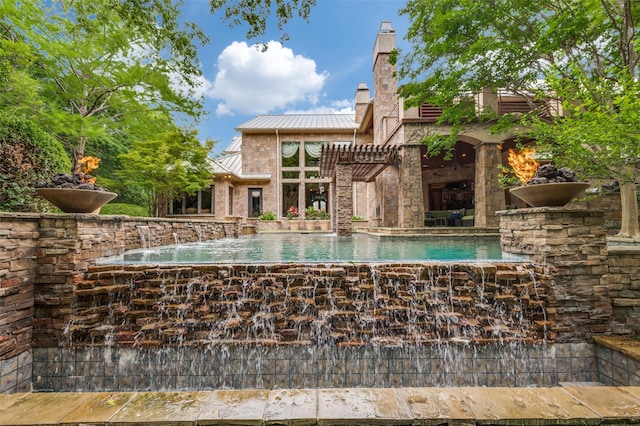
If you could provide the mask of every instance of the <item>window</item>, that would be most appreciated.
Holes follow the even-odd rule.
[[[248,188],[248,204],[249,208],[248,217],[259,217],[262,213],[262,188]]]
[[[318,206],[317,210],[327,211],[328,189],[330,184],[329,179],[320,177],[320,160],[323,146],[329,145],[328,141],[283,141],[281,146],[282,154],[282,196],[281,215],[285,216],[288,209],[292,206],[296,207],[301,213],[309,207]]]
[[[299,199],[300,183],[283,183],[282,188],[283,188],[282,195],[282,216],[286,216],[289,207],[293,206],[299,209]]]
[[[328,195],[326,191],[326,185],[321,183],[305,183],[305,208],[313,207],[313,209],[328,212]]]
[[[214,212],[215,200],[215,186],[212,185],[209,189],[199,191],[193,195],[185,195],[172,201],[169,206],[169,214],[210,214]]]
[[[307,168],[310,167],[314,168],[318,168],[320,161],[321,151],[323,144],[322,142],[305,142],[304,146],[305,154],[305,162],[304,166]]]
[[[300,167],[299,142],[283,142],[282,147],[282,168],[296,168]]]

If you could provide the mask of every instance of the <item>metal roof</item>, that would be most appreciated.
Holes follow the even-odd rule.
[[[353,130],[359,128],[359,124],[356,122],[353,114],[284,114],[282,115],[260,115],[236,127],[235,130],[238,131],[278,130]]]

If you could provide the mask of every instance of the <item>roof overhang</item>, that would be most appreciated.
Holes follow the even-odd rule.
[[[238,175],[233,173],[227,172],[216,172],[213,174],[215,179],[219,179],[229,181],[243,183],[266,183],[270,182],[272,177],[270,173],[262,174],[244,174]]]
[[[320,165],[320,176],[332,178],[335,173],[335,168],[337,164],[347,164],[352,166],[352,181],[372,182],[388,165],[395,165],[401,163],[401,157],[399,153],[401,146],[354,145],[356,146],[349,146],[335,147],[323,146],[321,154]]]

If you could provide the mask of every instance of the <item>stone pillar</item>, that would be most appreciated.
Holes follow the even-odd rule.
[[[499,145],[491,143],[482,143],[476,147],[475,180],[474,200],[475,214],[475,227],[497,227],[499,221],[495,212],[505,209],[505,203],[504,190],[501,186],[498,178],[499,174],[499,167],[501,164],[501,154]]]
[[[335,210],[335,221],[336,231],[338,236],[350,236],[352,233],[353,200],[352,195],[352,167],[350,164],[338,163],[335,170],[335,198],[334,202]]]
[[[405,145],[403,151],[402,162],[400,166],[400,191],[399,195],[400,199],[398,217],[399,215],[399,227],[404,228],[415,228],[424,226],[424,209],[422,183],[421,154],[421,147],[413,145]]]
[[[499,212],[502,251],[524,257],[533,262],[539,272],[538,276],[548,295],[546,314],[546,319],[555,324],[551,330],[556,340],[564,342],[589,340],[593,334],[611,333],[610,323],[612,310],[607,279],[608,270],[606,234],[604,223],[604,211],[584,209],[570,209],[559,207],[542,207],[503,211]]]

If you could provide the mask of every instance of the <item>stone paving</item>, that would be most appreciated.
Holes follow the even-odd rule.
[[[20,425],[283,425],[495,425],[533,425],[562,424],[567,425],[640,424],[640,387],[607,387],[589,383],[579,384],[574,383],[566,386],[545,388],[489,388],[475,387],[453,388],[387,388],[232,390],[180,392],[80,393],[32,393],[0,394],[0,424],[5,426]]]

